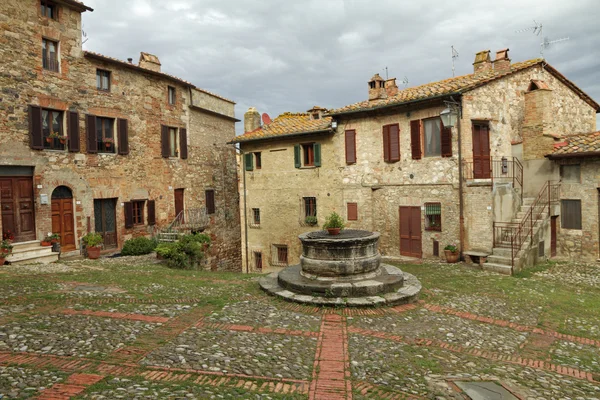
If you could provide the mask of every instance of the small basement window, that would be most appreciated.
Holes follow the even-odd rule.
[[[432,231],[441,231],[441,203],[425,203],[425,230]]]
[[[560,165],[560,171],[561,181],[565,183],[581,183],[580,172],[580,164],[574,164],[572,165]]]
[[[287,266],[288,264],[288,249],[287,245],[273,245],[273,254],[272,261],[273,265]]]

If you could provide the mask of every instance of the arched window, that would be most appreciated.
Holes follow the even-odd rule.
[[[52,193],[52,199],[69,199],[73,197],[71,189],[65,186],[57,186]]]

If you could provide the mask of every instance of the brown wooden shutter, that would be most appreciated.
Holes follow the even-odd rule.
[[[410,122],[411,132],[411,145],[412,159],[421,159],[422,155],[421,144],[421,120],[414,120]]]
[[[70,152],[80,152],[80,142],[79,119],[79,114],[76,112],[68,112],[68,148]]]
[[[389,162],[390,160],[390,152],[389,141],[390,139],[389,126],[383,126],[383,143],[384,157],[384,161]]]
[[[349,221],[353,221],[358,220],[357,203],[347,203],[347,218]]]
[[[97,145],[96,128],[96,116],[88,114],[86,117],[86,125],[87,147],[87,153],[97,153],[98,151]]]
[[[188,157],[187,135],[187,130],[184,128],[179,129],[180,135],[180,155],[181,159],[187,159]]]
[[[133,203],[131,202],[126,202],[125,201],[124,206],[125,227],[126,228],[132,228],[134,224],[133,223]]]
[[[452,155],[452,132],[450,127],[444,127],[442,128],[441,139],[441,153],[442,157],[451,157]]]
[[[170,156],[169,135],[169,129],[167,126],[161,125],[161,145],[162,157],[168,158]]]
[[[147,217],[148,225],[154,225],[156,224],[155,217],[155,201],[153,200],[148,200],[147,203]]]
[[[40,106],[29,105],[29,116],[30,138],[30,148],[38,150],[43,150],[44,148],[42,128],[42,110]]]
[[[389,125],[389,137],[390,159],[391,162],[400,161],[400,153],[399,130],[399,124]]]
[[[345,144],[346,164],[352,164],[356,163],[356,134],[355,130],[345,130]]]
[[[124,155],[130,154],[129,153],[128,130],[128,120],[124,119],[118,119],[117,130],[118,128],[118,144],[119,154]]]
[[[215,195],[214,190],[206,190],[205,193],[207,214],[211,214],[215,213]]]

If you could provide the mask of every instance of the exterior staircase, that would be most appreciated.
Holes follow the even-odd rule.
[[[181,235],[189,234],[203,231],[210,225],[210,219],[206,211],[206,208],[201,208],[199,209],[189,209],[181,211],[173,221],[165,228],[160,231],[156,236],[159,242],[174,242],[178,241]]]
[[[41,246],[39,241],[29,241],[27,242],[13,243],[13,250],[11,255],[6,258],[6,261],[12,265],[41,263],[46,264],[58,261],[59,253],[52,252],[52,247]]]

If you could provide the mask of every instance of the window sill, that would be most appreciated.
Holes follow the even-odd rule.
[[[302,166],[297,169],[314,169],[319,168],[321,167],[313,166]]]
[[[262,227],[259,225],[253,224],[249,224],[249,228],[254,229],[259,229]]]
[[[63,153],[67,152],[67,149],[62,150],[60,149],[44,149],[44,151],[46,151],[54,153]]]
[[[439,229],[425,228],[425,231],[432,232],[440,232],[443,230]]]
[[[98,151],[97,153],[98,155],[109,156],[116,156],[117,154],[118,153],[110,152],[102,152]]]

